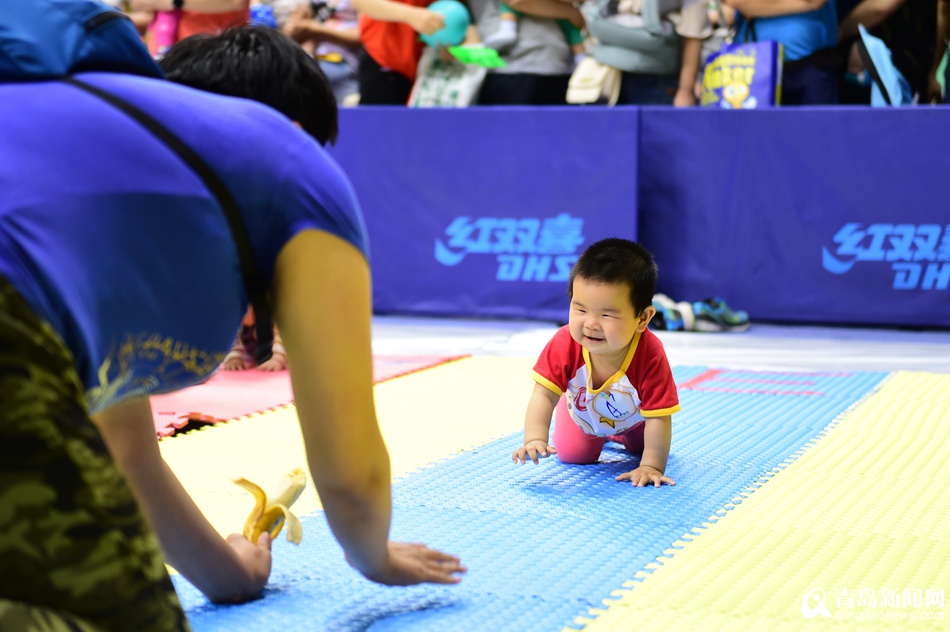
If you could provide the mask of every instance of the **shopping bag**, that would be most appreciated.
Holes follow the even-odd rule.
[[[743,43],[727,43],[717,52],[708,57],[703,71],[701,101],[701,106],[729,109],[753,109],[780,105],[782,65],[782,45],[774,41],[754,41]]]
[[[445,61],[440,57],[438,49],[428,46],[423,52],[417,71],[417,77],[411,92],[408,105],[412,107],[465,107],[474,103],[488,70],[485,66],[474,64],[464,64],[455,59]]]
[[[620,70],[600,63],[591,56],[587,56],[579,63],[570,79],[566,96],[567,104],[601,104],[613,106],[618,102],[622,74]]]

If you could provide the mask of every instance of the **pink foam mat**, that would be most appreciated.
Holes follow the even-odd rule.
[[[150,397],[156,431],[159,437],[166,437],[190,427],[230,420],[292,404],[294,399],[288,371],[270,373],[253,370],[243,371],[218,371],[208,382],[172,393]],[[458,359],[466,356],[374,356],[374,384]]]

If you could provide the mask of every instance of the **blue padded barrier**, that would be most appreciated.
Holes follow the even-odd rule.
[[[637,112],[601,109],[582,112],[571,108],[553,108],[542,113],[533,108],[450,110],[421,110],[381,107],[342,111],[340,141],[332,152],[352,180],[365,213],[373,261],[374,308],[377,313],[523,318],[558,320],[564,319],[567,275],[578,254],[589,244],[608,235],[636,239]]]
[[[331,151],[351,177],[365,212],[373,252],[374,300],[377,313],[504,317],[565,321],[564,278],[575,256],[587,245],[604,236],[639,237],[660,262],[660,290],[678,300],[698,300],[718,294],[756,320],[906,326],[950,326],[950,216],[947,181],[950,165],[950,108],[789,108],[742,112],[663,108],[473,108],[462,110],[422,110],[381,107],[342,110],[340,143]]]
[[[639,209],[641,239],[654,252],[661,269],[660,290],[680,300],[698,300],[717,293],[737,307],[748,310],[752,319],[797,322],[950,327],[950,119],[950,108],[887,109],[797,108],[736,113],[645,108],[642,112]]]

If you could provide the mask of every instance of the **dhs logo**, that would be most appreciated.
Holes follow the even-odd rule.
[[[868,264],[889,265],[893,272],[893,290],[947,290],[950,285],[950,227],[934,224],[873,224],[865,226],[859,223],[847,223],[833,236],[833,242],[838,245],[834,249],[823,248],[822,261],[824,269],[831,273],[840,275],[845,274],[858,264]]]
[[[445,230],[446,239],[435,241],[435,260],[445,266],[456,266],[470,255],[493,258],[497,264],[495,278],[499,281],[567,282],[572,267],[577,258],[577,250],[583,242],[583,220],[563,213],[554,217],[542,219],[532,218],[456,217]]]

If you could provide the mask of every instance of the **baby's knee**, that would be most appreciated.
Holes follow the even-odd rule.
[[[565,464],[588,465],[596,462],[599,458],[601,450],[564,450],[555,446],[558,451],[557,455],[560,461]]]

